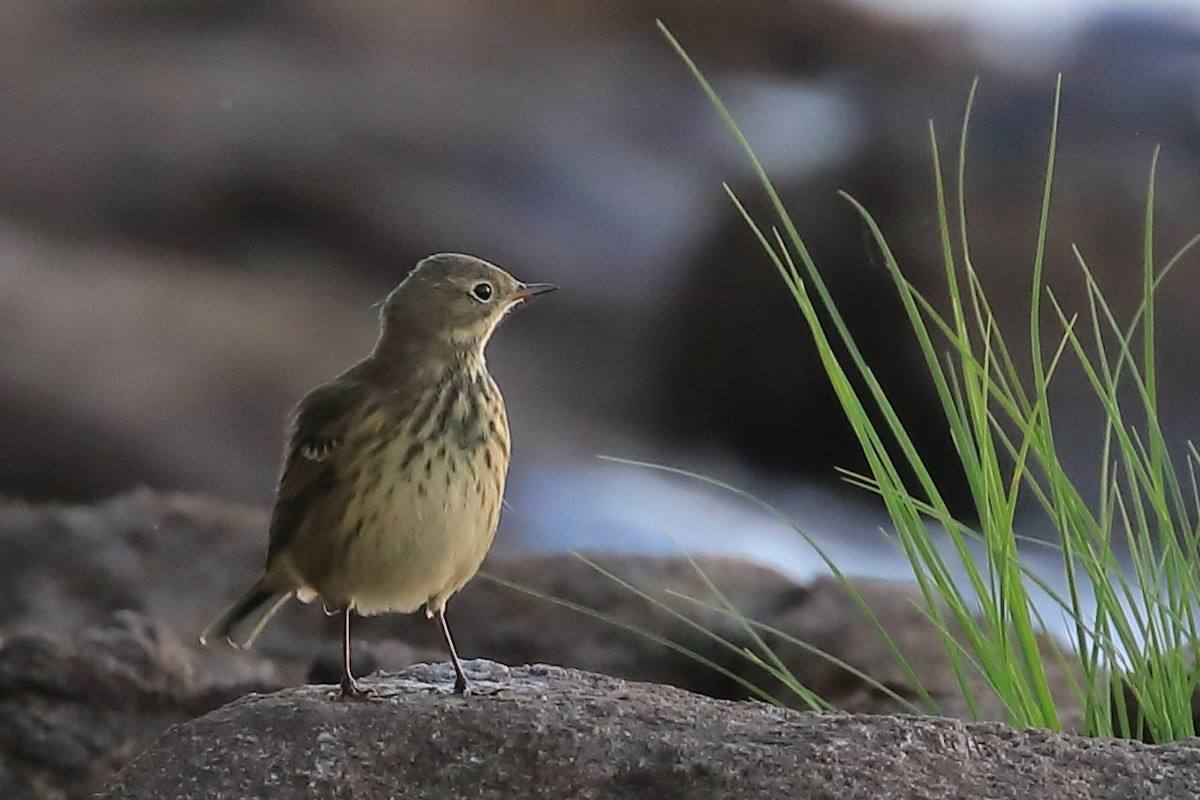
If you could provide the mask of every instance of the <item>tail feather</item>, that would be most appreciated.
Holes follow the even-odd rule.
[[[224,639],[235,647],[246,648],[250,646],[273,616],[292,595],[291,591],[280,592],[266,588],[260,582],[234,603],[219,617],[205,629],[200,638],[201,644],[207,644],[209,639]]]

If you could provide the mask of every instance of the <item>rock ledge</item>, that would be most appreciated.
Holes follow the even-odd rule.
[[[802,713],[755,703],[719,701],[668,687],[623,681],[589,673],[539,665],[512,669],[481,660],[467,663],[478,694],[463,698],[447,694],[453,678],[448,665],[422,665],[365,680],[375,694],[363,702],[333,700],[331,688],[312,686],[244,698],[193,721],[176,726],[130,764],[100,796],[111,798],[321,797],[326,798],[646,798],[952,798],[1171,798],[1200,796],[1200,749],[1185,745],[1156,747],[1128,741],[1096,740],[1041,731],[1018,731],[995,723],[965,724],[943,718]]]

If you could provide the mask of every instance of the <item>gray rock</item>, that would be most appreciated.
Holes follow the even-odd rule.
[[[841,584],[829,577],[799,584],[768,568],[737,559],[699,558],[694,566],[682,557],[595,556],[607,570],[644,593],[639,595],[569,554],[492,554],[484,568],[493,576],[607,616],[601,620],[483,578],[474,580],[449,604],[449,618],[462,655],[517,663],[544,661],[629,679],[663,683],[727,699],[745,699],[746,688],[691,656],[652,641],[646,634],[679,644],[761,688],[786,705],[804,702],[770,675],[704,632],[713,632],[740,649],[756,647],[739,621],[716,609],[721,604],[696,569],[700,568],[740,613],[827,652],[867,674],[922,709],[965,719],[971,716],[935,629],[921,611],[919,593],[913,585],[855,578],[854,587],[892,637],[937,706],[923,708],[917,690]],[[0,633],[21,625],[69,637],[98,618],[129,607],[144,613],[174,633],[188,652],[197,680],[206,682],[217,696],[247,686],[228,647],[200,648],[195,638],[207,623],[254,579],[265,550],[266,515],[260,510],[196,497],[142,490],[93,506],[0,504]],[[339,624],[316,609],[292,602],[270,625],[249,655],[265,657],[287,684],[336,679],[340,667]],[[444,657],[438,627],[417,613],[355,620],[355,661],[361,675],[378,668],[395,670],[421,659]],[[888,714],[912,709],[779,635],[762,634],[797,679],[840,709]],[[1048,653],[1044,659],[1067,728],[1076,730],[1082,715],[1057,660]],[[974,681],[982,718],[1004,720],[1004,710],[981,680]]]
[[[449,697],[449,668],[422,666],[367,682],[375,695],[363,703],[332,700],[328,689],[311,687],[244,699],[171,730],[135,760],[99,795],[105,798],[389,798],[715,798],[1080,798],[1180,798],[1200,795],[1200,749],[1186,745],[1155,747],[1127,741],[1099,740],[928,717],[820,715],[712,699],[674,689],[545,666],[512,668],[476,661],[470,665],[480,696]]]
[[[215,657],[221,665],[197,671],[192,655],[168,629],[140,615],[126,611],[70,636],[29,631],[19,632],[0,641],[0,797],[56,799],[85,796],[172,723],[184,721],[250,691],[275,689],[282,684],[270,664],[257,657],[229,652]]]

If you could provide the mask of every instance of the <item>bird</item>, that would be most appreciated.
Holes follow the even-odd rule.
[[[460,695],[470,690],[444,615],[447,601],[475,575],[493,540],[499,520],[510,456],[510,434],[503,397],[487,369],[484,351],[497,326],[510,310],[531,297],[557,289],[552,283],[522,283],[494,264],[463,253],[439,253],[422,259],[382,302],[379,333],[373,352],[338,377],[308,393],[295,408],[270,523],[266,562],[260,579],[200,634],[202,643],[221,638],[238,648],[250,647],[274,614],[293,596],[308,604],[319,597],[329,612],[342,614],[342,698],[360,697],[366,693],[351,674],[351,614],[412,613],[421,608],[439,624],[456,676],[453,691]]]

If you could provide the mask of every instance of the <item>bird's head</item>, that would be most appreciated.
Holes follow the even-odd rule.
[[[399,337],[434,347],[446,346],[457,352],[479,352],[485,346],[496,326],[507,312],[528,298],[558,288],[552,284],[524,284],[495,265],[469,255],[445,253],[430,256],[420,261],[410,274],[392,291],[383,305],[381,342]]]

